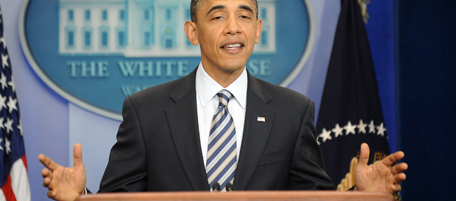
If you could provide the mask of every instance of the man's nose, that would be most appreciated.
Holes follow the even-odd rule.
[[[237,17],[230,17],[227,21],[226,23],[225,34],[231,35],[235,35],[241,32],[241,26],[236,18]]]

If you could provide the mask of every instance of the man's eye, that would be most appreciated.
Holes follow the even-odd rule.
[[[241,15],[240,17],[244,19],[250,19],[250,17],[245,15]]]
[[[217,16],[213,18],[215,20],[222,19],[222,16]]]

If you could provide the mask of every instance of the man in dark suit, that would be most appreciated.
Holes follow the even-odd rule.
[[[334,185],[324,171],[322,157],[315,139],[314,118],[314,104],[310,99],[294,91],[267,83],[251,76],[245,69],[246,63],[260,37],[263,23],[258,18],[257,0],[192,0],[191,10],[193,22],[186,22],[185,30],[189,40],[195,45],[200,44],[201,52],[201,63],[190,75],[175,81],[144,90],[127,98],[123,107],[123,120],[117,135],[117,142],[112,148],[108,165],[100,185],[100,192],[137,191],[188,191],[192,190],[207,191],[220,182],[222,191],[229,184],[233,184],[235,190],[276,190],[299,189],[307,190],[334,189]],[[404,171],[408,166],[403,163],[391,166],[405,155],[401,152],[390,155],[380,163],[367,166],[368,146],[364,144],[361,148],[360,163],[357,169],[356,182],[358,190],[392,192],[400,190],[399,183],[405,179]],[[86,179],[82,160],[80,144],[74,147],[74,167],[64,168],[43,155],[38,156],[40,160],[48,169],[43,170],[44,186],[49,188],[48,196],[58,200],[66,200],[73,199],[83,193]],[[211,175],[214,165],[217,173],[215,177]],[[215,141],[217,146],[210,145]]]
[[[197,93],[195,89],[196,70],[190,75],[179,80],[145,90],[126,99],[123,109],[124,120],[121,125],[117,137],[118,141],[112,149],[108,165],[100,186],[100,191],[132,191],[209,190],[199,134],[197,114]],[[247,104],[243,140],[235,177],[234,190],[322,189],[332,189],[335,187],[322,168],[323,162],[315,139],[313,127],[314,106],[311,100],[293,91],[279,87],[257,79],[248,75]],[[263,117],[265,121],[258,121],[258,117]]]

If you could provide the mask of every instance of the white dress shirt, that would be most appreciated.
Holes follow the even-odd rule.
[[[226,88],[224,88],[214,80],[206,73],[201,62],[197,69],[196,78],[197,107],[198,121],[202,152],[205,166],[206,165],[208,146],[208,141],[212,119],[219,104],[219,99],[217,94],[221,89],[226,89],[234,95],[229,101],[228,108],[234,122],[236,132],[237,154],[238,160],[242,141],[245,117],[247,92],[247,86],[248,80],[246,70],[243,71],[239,78]]]

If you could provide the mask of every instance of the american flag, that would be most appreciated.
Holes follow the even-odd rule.
[[[14,201],[17,200],[22,201],[31,200],[30,190],[27,171],[27,164],[24,145],[22,126],[20,120],[18,103],[12,76],[12,71],[4,36],[2,13],[0,9],[0,78],[0,164],[0,184],[2,191],[0,191],[0,200]]]

